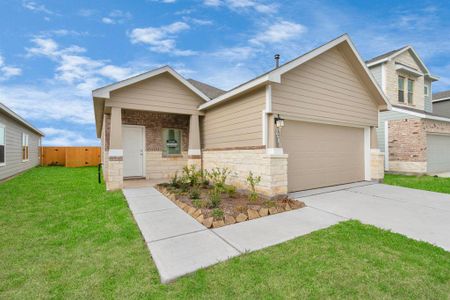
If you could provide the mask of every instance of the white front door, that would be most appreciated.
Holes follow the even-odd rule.
[[[144,160],[144,127],[128,125],[124,125],[122,130],[123,146],[123,177],[140,177],[144,176],[144,168],[143,164]]]

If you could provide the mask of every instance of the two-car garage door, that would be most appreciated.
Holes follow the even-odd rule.
[[[282,130],[282,135],[281,140],[283,149],[288,155],[288,191],[290,192],[354,182],[365,180],[364,151],[364,128],[359,128],[304,122],[294,121],[286,121],[286,125]]]

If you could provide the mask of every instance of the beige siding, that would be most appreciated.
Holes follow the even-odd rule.
[[[197,107],[205,101],[167,72],[115,91],[111,92],[111,97],[106,103],[107,106],[114,106],[131,109],[184,114],[199,114]]]
[[[322,54],[308,62],[282,75],[281,84],[274,84],[272,91],[273,111],[294,119],[316,122],[326,122],[365,126],[377,126],[378,110],[376,101],[362,82],[357,74],[343,54],[338,49],[334,48]]]
[[[207,110],[201,126],[202,128],[203,148],[209,149],[218,148],[257,146],[262,145],[262,112],[265,106],[265,88],[260,88],[230,101]]]
[[[386,93],[388,97],[392,104],[399,104],[398,99],[398,76],[400,75],[414,80],[414,85],[413,104],[415,108],[420,109],[424,109],[425,104],[424,87],[424,76],[416,77],[412,77],[407,74],[403,74],[402,72],[395,69],[396,63],[397,62],[415,69],[421,72],[421,69],[409,51],[406,51],[389,62],[385,63],[386,73]],[[405,100],[407,95],[405,92]],[[406,83],[405,85],[405,90],[406,92]]]
[[[5,165],[0,167],[0,180],[4,179],[31,168],[39,165],[39,153],[38,144],[40,136],[7,115],[0,112],[0,123],[5,126]],[[25,133],[29,135],[29,160],[24,162],[22,159],[22,133]]]

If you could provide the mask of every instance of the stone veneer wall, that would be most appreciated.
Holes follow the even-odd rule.
[[[105,180],[107,190],[111,191],[116,190],[122,189],[123,187],[123,161],[122,157],[110,157],[109,156],[107,164],[106,162],[107,168],[107,170]]]
[[[383,181],[384,177],[385,166],[384,165],[384,153],[383,153],[378,149],[371,149],[371,178],[372,180]]]
[[[228,183],[234,185],[238,188],[247,189],[249,188],[247,184],[246,179],[250,171],[256,176],[261,176],[261,181],[257,188],[257,192],[270,197],[282,194],[287,194],[287,154],[283,155],[267,155],[265,149],[251,149],[247,150],[207,150],[203,151],[203,168],[207,170],[217,167],[222,168],[228,168],[233,172],[229,177]]]
[[[424,119],[404,119],[400,120],[393,120],[389,121],[389,170],[395,172],[418,173],[427,173],[427,133],[441,133],[450,134],[450,124],[446,122]]]
[[[173,176],[176,172],[180,173],[183,167],[187,165],[188,161],[188,157],[187,152],[183,151],[181,156],[172,157],[172,156],[164,157],[161,151],[147,151],[145,161],[146,159],[146,179],[167,179]]]

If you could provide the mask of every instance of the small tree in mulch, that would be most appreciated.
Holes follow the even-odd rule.
[[[260,176],[254,176],[252,172],[250,170],[249,174],[246,179],[250,187],[250,193],[248,197],[251,202],[256,201],[258,198],[258,194],[256,191],[256,185],[260,184],[261,178]]]

